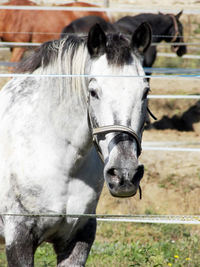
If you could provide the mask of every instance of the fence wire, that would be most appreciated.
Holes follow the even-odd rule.
[[[40,217],[47,218],[59,218],[57,217],[66,218],[71,218],[75,219],[84,218],[95,218],[100,222],[116,222],[120,223],[125,222],[139,223],[143,223],[172,224],[194,224],[199,225],[200,223],[200,215],[122,215],[100,214],[47,214],[37,213],[39,214],[29,213],[20,214],[18,213],[0,213],[0,216],[5,217],[3,216],[18,217],[29,217],[42,218]]]
[[[0,216],[10,216],[45,217],[60,217],[65,218],[69,217],[77,219],[83,217],[91,218],[95,218],[99,221],[108,222],[122,222],[145,223],[152,223],[181,224],[200,224],[200,215],[118,215],[96,214],[32,214],[0,213]],[[101,8],[65,7],[53,6],[55,7],[27,6],[2,6],[1,4],[0,9],[31,10],[58,10],[56,11],[63,10],[70,11],[74,10],[79,11],[87,11],[124,12],[128,13],[151,12],[156,13],[161,10],[155,9],[144,9],[136,8],[132,9],[122,8]],[[190,148],[158,147],[144,146],[143,149],[146,150],[154,150],[175,151],[200,152],[200,148]],[[55,75],[51,74],[47,75],[13,74],[0,74],[0,77],[20,77],[24,76],[29,77],[79,77],[80,75]],[[193,75],[158,75],[150,76],[146,75],[139,77],[155,78],[200,78],[200,75],[197,74]],[[199,99],[200,97],[199,95],[188,96],[168,95],[162,95],[152,96],[152,95],[148,98],[180,98],[195,99]],[[7,42],[3,43],[0,43],[0,46],[10,45],[15,46],[23,45],[25,43],[16,43]],[[187,9],[189,10],[184,10],[184,14],[200,14],[200,10],[191,10]],[[200,45],[200,43],[177,43],[177,45]],[[38,43],[26,43],[27,46],[38,46]],[[173,10],[166,9],[165,12],[178,12],[179,10]],[[167,53],[159,53],[158,55],[163,56]],[[91,77],[91,75],[81,75],[86,77]],[[122,76],[125,77],[137,77],[139,76]],[[194,37],[186,37],[189,38],[196,38]],[[157,46],[157,43],[152,44]],[[174,43],[169,44],[174,46]],[[43,33],[36,33],[39,34],[45,34]],[[102,77],[101,75],[96,75]]]
[[[98,12],[119,13],[157,13],[161,11],[161,8],[150,8],[152,9],[138,7],[134,5],[134,8],[131,7],[127,8],[119,7],[115,8],[111,7],[79,7],[59,6],[29,6],[19,5],[21,6],[13,5],[12,6],[6,5],[0,5],[0,9],[9,10],[30,10],[35,11],[39,10],[58,11],[93,11]],[[200,14],[200,10],[198,9],[183,9],[183,14],[191,15],[195,15]],[[176,13],[180,12],[180,8],[162,8],[162,12],[167,13]]]

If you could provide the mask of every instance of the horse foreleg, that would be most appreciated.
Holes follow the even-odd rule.
[[[70,238],[70,242],[63,240],[57,240],[57,242],[54,242],[54,248],[57,255],[57,267],[68,267],[66,266],[75,267],[81,267],[85,266],[86,261],[92,245],[95,238],[96,228],[96,219],[89,219],[86,224],[82,229],[77,231],[76,235],[71,239]]]
[[[26,48],[16,47],[15,47],[12,51],[11,62],[18,62],[22,59],[24,52],[25,54]]]
[[[9,221],[6,225],[5,230],[6,252],[8,267],[33,267],[34,265],[34,255],[36,248],[36,242],[34,239],[33,235],[32,230],[27,227],[25,223],[21,222],[21,223],[16,224],[16,221]]]

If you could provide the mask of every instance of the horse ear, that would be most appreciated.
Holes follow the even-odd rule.
[[[178,19],[179,19],[183,12],[183,10],[179,12],[175,17]]]
[[[137,49],[140,53],[144,53],[149,47],[151,43],[152,37],[152,33],[151,26],[146,21],[139,26],[133,34],[131,42],[131,45],[133,49]]]
[[[91,56],[97,56],[103,54],[104,54],[107,40],[106,36],[103,30],[99,24],[94,24],[96,25],[92,26],[89,32],[88,37],[87,44],[88,50]]]

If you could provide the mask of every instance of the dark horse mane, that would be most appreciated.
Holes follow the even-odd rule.
[[[44,68],[47,66],[57,58],[60,47],[62,43],[62,51],[61,56],[68,48],[72,48],[72,55],[71,60],[73,60],[73,55],[78,49],[80,45],[87,45],[87,40],[88,40],[87,36],[81,36],[81,37],[74,35],[70,35],[65,38],[58,40],[49,41],[44,43],[39,47],[29,56],[20,62],[16,67],[15,72],[23,73],[28,72],[32,73],[33,72],[40,67]],[[132,61],[130,42],[129,38],[119,33],[111,33],[106,36],[107,40],[105,49],[104,53],[105,53],[109,64],[121,66],[125,64],[130,64]],[[102,53],[99,53],[98,56],[102,55]]]
[[[62,41],[63,45],[63,51],[69,47],[73,45],[75,51],[80,44],[80,43],[84,42],[83,38],[79,38],[75,36],[69,36],[68,38],[61,40],[55,40],[49,41],[44,43],[34,50],[34,52],[26,58],[19,62],[16,67],[15,72],[22,72],[20,73],[29,72],[31,73],[40,67],[44,67],[44,68],[54,61],[54,59],[58,56],[59,48],[61,44]]]

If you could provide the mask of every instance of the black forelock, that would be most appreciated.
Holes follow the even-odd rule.
[[[107,57],[108,63],[111,64],[119,66],[126,64],[130,64],[131,63],[133,59],[131,55],[131,53],[130,40],[129,40],[121,34],[119,33],[114,33],[116,34],[111,34],[107,35],[107,39],[106,48],[105,52]]]

